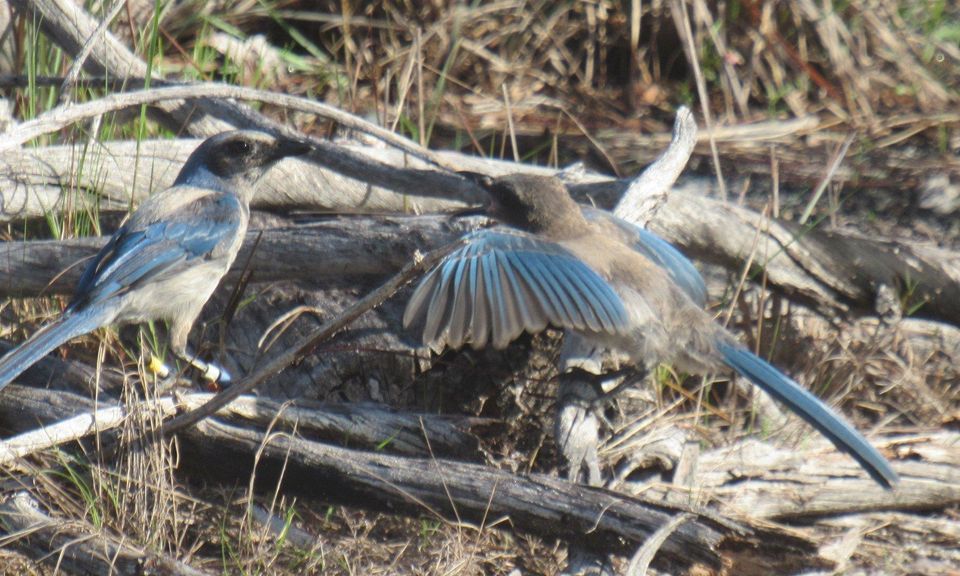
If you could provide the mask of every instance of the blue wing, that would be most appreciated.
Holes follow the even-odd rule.
[[[466,237],[467,244],[449,255],[421,281],[408,303],[404,316],[404,327],[423,321],[423,342],[435,350],[448,346],[457,348],[468,342],[475,348],[482,348],[489,340],[495,348],[503,348],[524,331],[534,333],[542,330],[549,324],[559,327],[610,333],[622,333],[628,330],[628,315],[618,295],[598,274],[560,245],[517,231],[500,229],[474,232]]]
[[[632,247],[654,263],[667,271],[673,281],[701,308],[706,305],[708,295],[704,280],[698,271],[689,260],[678,250],[666,241],[651,232],[617,217],[609,212],[593,208],[585,207],[581,210],[588,220],[596,221],[603,219],[614,224],[625,233]]]
[[[223,244],[231,242],[241,227],[240,215],[243,208],[238,198],[231,194],[212,194],[171,213],[164,214],[162,219],[146,223],[128,222],[115,233],[84,271],[68,310],[77,310],[121,294],[180,270],[183,265],[198,258],[208,257]]]

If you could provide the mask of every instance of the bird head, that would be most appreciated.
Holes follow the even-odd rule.
[[[563,232],[565,228],[572,224],[581,224],[582,217],[578,206],[572,199],[563,183],[556,177],[525,174],[513,174],[495,178],[475,173],[460,173],[476,183],[486,191],[489,197],[489,202],[484,210],[487,215],[509,226],[534,233]]]
[[[240,130],[221,133],[207,139],[191,154],[174,184],[184,184],[234,192],[248,199],[252,196],[255,184],[270,167],[282,158],[302,155],[310,150],[310,146],[302,141],[251,130]]]

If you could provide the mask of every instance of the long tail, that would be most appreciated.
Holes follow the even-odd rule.
[[[832,441],[837,448],[850,454],[870,475],[873,479],[886,488],[890,488],[899,481],[898,476],[883,456],[861,435],[832,410],[821,402],[818,398],[763,360],[742,347],[728,343],[720,343],[718,349],[729,366],[750,380],[801,417]]]
[[[61,344],[73,338],[91,331],[106,323],[102,313],[92,310],[87,310],[74,313],[69,312],[39,330],[23,343],[0,359],[0,391],[23,372]]]

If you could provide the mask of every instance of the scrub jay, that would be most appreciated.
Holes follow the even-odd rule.
[[[21,345],[0,359],[0,389],[56,347],[73,338],[110,324],[139,323],[159,319],[168,321],[171,350],[176,356],[200,370],[204,378],[213,382],[229,382],[230,377],[223,369],[199,359],[187,349],[187,337],[202,308],[232,264],[243,241],[249,218],[249,204],[260,176],[281,158],[304,154],[310,147],[300,142],[255,131],[230,131],[208,138],[190,156],[171,187],[146,199],[85,268],[71,302],[56,320],[42,328]]]
[[[701,308],[706,296],[702,279],[687,259],[663,240],[609,214],[577,206],[558,178],[517,174],[500,178],[478,177],[478,181],[491,198],[486,213],[509,227],[470,233],[466,245],[450,254],[419,283],[404,313],[404,325],[423,324],[423,342],[435,351],[469,344],[478,349],[489,343],[500,349],[525,331],[535,333],[550,325],[566,329],[561,359],[561,372],[577,369],[600,374],[599,357],[617,366],[634,366],[644,369],[666,361],[687,372],[705,373],[726,364],[786,405],[860,463],[875,481],[888,488],[899,480],[889,463],[854,429],[808,391],[742,346]]]

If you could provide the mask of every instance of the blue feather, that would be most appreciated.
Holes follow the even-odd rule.
[[[548,317],[552,322],[561,323],[565,314],[563,302],[555,287],[551,283],[549,279],[548,272],[549,267],[545,266],[536,253],[516,253],[517,257],[536,279],[535,286],[546,296],[541,300]]]
[[[584,266],[579,260],[565,259],[559,261],[560,276],[570,285],[570,292],[577,306],[584,323],[584,327],[595,332],[601,331],[602,324],[593,312],[592,307],[586,300],[591,294],[584,277],[596,277],[595,273]]]
[[[545,279],[544,285],[553,291],[560,304],[558,311],[561,315],[561,324],[579,328],[583,326],[577,307],[573,302],[570,295],[571,287],[564,280],[563,276],[556,273],[557,260],[549,259],[545,254],[534,253],[530,256],[538,263]]]
[[[804,419],[833,442],[837,448],[850,454],[879,483],[888,488],[898,482],[898,476],[881,454],[862,436],[815,396],[765,361],[740,346],[722,342],[718,348],[726,363]]]
[[[590,207],[582,207],[582,213],[590,221],[604,220],[615,225],[629,236],[629,244],[652,262],[664,269],[670,274],[672,280],[700,307],[704,307],[708,297],[705,283],[699,272],[689,259],[668,242],[651,232],[615,216],[610,212]]]
[[[10,352],[0,360],[0,391],[31,366],[60,345],[73,338],[91,331],[102,325],[110,320],[110,314],[102,308],[85,309],[75,313],[66,313],[50,324],[46,325],[15,349]]]
[[[686,257],[672,245],[653,233],[640,227],[635,227],[637,236],[634,248],[641,252],[656,264],[667,270],[676,284],[700,307],[705,306],[708,298],[706,286],[700,273]]]

